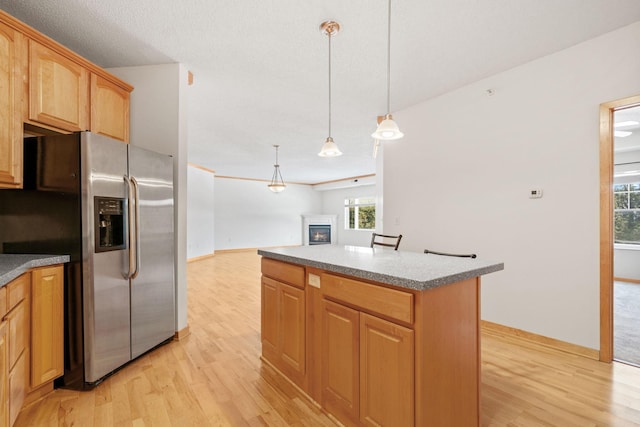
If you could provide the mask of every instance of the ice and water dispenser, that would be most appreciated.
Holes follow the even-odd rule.
[[[103,252],[124,249],[126,248],[125,233],[125,199],[104,197],[94,197],[95,224],[95,252]]]

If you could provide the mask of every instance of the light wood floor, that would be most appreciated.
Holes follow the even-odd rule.
[[[259,257],[253,252],[220,254],[188,265],[189,321],[191,335],[180,341],[174,341],[135,361],[106,380],[92,392],[58,390],[25,408],[17,419],[16,426],[282,426],[334,426],[328,418],[260,361],[260,314]],[[519,339],[494,335],[484,332],[482,338],[482,426],[640,426],[640,369],[616,363],[607,364],[545,348]]]

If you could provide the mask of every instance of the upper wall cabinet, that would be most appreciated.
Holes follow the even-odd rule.
[[[65,133],[88,130],[126,142],[129,140],[129,105],[132,86],[20,21],[0,10],[0,188],[22,188],[23,124],[32,125],[47,132]]]
[[[87,69],[56,52],[30,39],[29,44],[29,97],[28,120],[68,131],[80,131],[89,129],[89,73]]]
[[[21,55],[23,39],[22,34],[16,31],[0,22],[0,188],[16,188],[21,186],[22,176],[22,131],[21,108]]]
[[[129,115],[130,93],[106,79],[95,74],[91,74],[91,125],[90,127],[93,132],[108,136],[125,142],[129,142]]]

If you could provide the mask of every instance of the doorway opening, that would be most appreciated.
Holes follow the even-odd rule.
[[[614,360],[640,366],[640,95],[602,104],[600,110],[600,291],[600,360],[607,362]]]

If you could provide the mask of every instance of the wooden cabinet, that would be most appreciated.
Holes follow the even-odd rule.
[[[262,333],[263,355],[266,359],[288,376],[297,384],[302,387],[304,381],[306,360],[305,343],[305,295],[304,290],[273,280],[267,277],[262,278]]]
[[[21,108],[21,61],[20,54],[23,41],[22,34],[0,22],[0,188],[16,188],[21,186],[22,176],[22,131]]]
[[[29,97],[28,120],[68,131],[79,131],[89,129],[89,72],[86,68],[51,49],[33,40],[29,40]]]
[[[304,278],[304,267],[263,259],[262,264],[262,303],[261,311],[262,353],[263,357],[300,387],[304,388],[306,372],[306,335],[305,330],[306,320]]]
[[[329,300],[324,298],[322,316],[322,344],[321,348],[322,368],[322,406],[347,425],[396,426],[414,426],[414,331],[408,328],[360,311]],[[359,302],[360,306],[378,306],[384,299],[371,298],[371,294],[360,294]],[[339,283],[346,279],[330,276],[323,284],[329,290],[333,284]],[[387,290],[391,296],[398,291],[379,287],[383,296]],[[347,279],[352,282],[366,286],[371,285]]]
[[[262,357],[276,367],[344,426],[428,426],[439,427],[480,425],[480,277],[474,277],[432,288],[417,290],[334,273],[320,269],[315,262],[305,267],[262,257]],[[288,349],[297,348],[292,354],[305,354],[304,378],[283,360],[283,335],[289,339]]]
[[[63,331],[63,310],[64,306],[63,293],[63,272],[61,267],[47,267],[37,269],[32,272],[31,289],[31,388],[36,388],[64,374],[63,356],[64,352],[63,344],[64,340]]]
[[[0,426],[3,427],[9,425],[9,420],[8,379],[9,375],[8,356],[8,323],[5,321],[0,321],[0,378],[3,378],[0,382]]]
[[[130,94],[129,92],[100,76],[93,74],[91,76],[91,123],[90,128],[92,132],[108,136],[125,142],[129,142],[129,114]]]
[[[321,379],[322,387],[321,404],[330,413],[345,422],[357,423],[360,412],[360,330],[359,321],[360,315],[358,311],[327,300],[322,300],[322,358]]]
[[[9,426],[14,423],[25,399],[29,385],[28,368],[29,346],[29,290],[30,276],[27,272],[10,283],[6,287],[7,291],[8,311],[3,320],[7,323],[8,339],[7,365],[9,370],[6,386],[8,397],[8,404]]]
[[[65,133],[90,130],[125,142],[129,140],[130,118],[130,93],[133,87],[21,22],[0,10],[0,188],[22,188],[23,146],[23,127],[26,126],[35,133]]]
[[[414,338],[412,330],[361,312],[360,317],[360,420],[363,425],[374,426],[414,426]]]
[[[64,339],[63,332],[63,266],[53,266],[35,269],[18,277],[0,289],[0,315],[5,313],[0,322],[0,391],[0,426],[13,425],[26,399],[33,401],[45,384],[49,385],[48,391],[52,389],[54,379],[63,374]]]
[[[9,406],[9,426],[13,425],[18,416],[27,395],[29,381],[28,374],[28,361],[29,353],[27,349],[18,359],[15,364],[10,370],[8,378]]]

